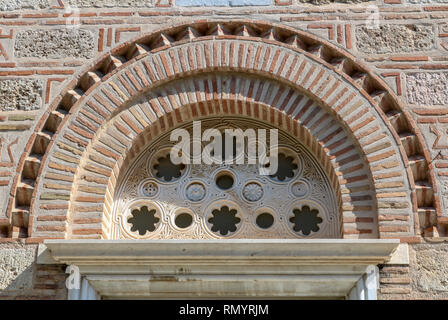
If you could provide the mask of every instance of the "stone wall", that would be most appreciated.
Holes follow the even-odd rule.
[[[442,106],[448,104],[448,92],[446,86],[448,79],[448,72],[433,72],[431,73],[417,72],[415,73],[410,73],[406,74],[407,92],[407,98],[410,105],[420,105],[427,106],[432,105],[436,106],[438,105]]]
[[[36,30],[29,30],[23,31],[17,34],[14,47],[16,58],[31,58],[58,59],[71,57],[74,58],[91,58],[94,56],[93,49],[94,45],[93,36],[91,32],[85,30],[55,29],[49,30],[40,29]]]
[[[42,159],[25,159],[24,155],[39,123],[40,119],[44,119],[53,101],[59,97],[61,90],[104,54],[139,35],[177,24],[203,19],[217,20],[252,19],[277,23],[312,33],[354,56],[388,84],[413,119],[415,127],[420,130],[435,171],[436,199],[440,206],[440,217],[431,209],[420,211],[420,225],[416,224],[414,236],[402,238],[402,242],[412,242],[410,267],[388,265],[382,268],[381,295],[382,299],[405,298],[447,298],[445,265],[448,258],[446,244],[426,241],[421,236],[436,237],[444,234],[444,222],[448,214],[448,53],[448,0],[212,0],[208,1],[196,0],[0,0],[0,237],[7,239],[32,236],[28,211],[21,206],[21,199],[14,199],[13,187],[32,190],[26,179],[18,185],[19,167],[26,161],[37,162]],[[63,298],[65,293],[62,282],[64,276],[61,267],[42,267],[34,264],[36,246],[31,244],[0,242],[0,297],[14,298],[51,297]],[[68,208],[55,204],[47,206],[53,219],[58,220]],[[45,232],[50,235],[65,229],[65,222],[45,225]],[[371,28],[374,9],[378,7],[379,29]],[[46,186],[54,196],[61,187],[57,182]],[[72,14],[74,7],[80,10],[79,26],[72,24],[78,21]],[[45,132],[37,138],[45,145]],[[426,185],[418,185],[415,189],[426,191]],[[397,215],[395,222],[410,218]],[[394,183],[393,177],[387,177],[384,183]],[[380,223],[392,218],[381,216]],[[392,199],[392,206],[399,202]],[[377,7],[368,9],[369,4]]]
[[[42,102],[41,98],[43,89],[42,84],[39,80],[29,79],[4,79],[0,81],[0,94],[2,97],[1,111],[14,111],[19,110],[28,111],[40,109]]]
[[[409,250],[410,262],[409,266],[397,265],[388,265],[380,267],[381,286],[379,294],[380,299],[427,299],[432,300],[441,299],[445,300],[448,299],[448,280],[447,271],[448,251],[447,239],[428,239],[424,243],[409,246]]]
[[[380,25],[378,29],[370,29],[369,26],[365,26],[361,25],[356,28],[356,40],[357,48],[361,53],[370,54],[410,53],[422,51],[429,51],[435,48],[435,43],[433,25],[402,25],[386,24],[384,25]]]
[[[67,295],[65,287],[65,279],[64,266],[52,265],[40,265],[36,264],[37,254],[37,244],[27,244],[23,241],[12,241],[8,242],[0,242],[0,300],[5,299],[66,299]]]

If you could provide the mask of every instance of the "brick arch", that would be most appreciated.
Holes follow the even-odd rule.
[[[390,209],[402,214],[399,218],[418,223],[412,214],[416,214],[419,207],[439,207],[435,197],[434,175],[421,135],[415,125],[398,100],[385,84],[351,56],[327,42],[306,33],[285,27],[261,22],[242,21],[222,22],[209,22],[201,21],[146,35],[130,43],[125,43],[100,59],[86,72],[74,79],[55,101],[39,123],[27,147],[28,153],[22,157],[12,189],[9,210],[12,214],[29,210],[31,215],[29,233],[38,217],[33,217],[35,210],[66,210],[65,197],[41,192],[37,186],[45,186],[45,178],[72,182],[80,161],[78,157],[86,149],[99,126],[103,125],[103,120],[124,107],[131,96],[183,76],[216,70],[245,72],[265,76],[304,92],[330,110],[346,125],[355,137],[364,121],[380,132],[391,143],[391,150],[367,161],[374,163],[382,157],[394,157],[394,161],[378,164],[379,174],[373,177],[381,180],[398,173],[384,173],[380,171],[395,168],[405,174],[405,190],[399,193],[385,192],[377,196],[387,199],[399,197],[409,198],[412,203],[411,213],[403,207],[394,208],[392,203]],[[397,231],[399,235],[412,235],[414,231],[393,222],[383,228],[384,236]],[[65,226],[43,226],[41,235],[46,237],[59,236],[65,233]],[[44,200],[56,200],[54,204],[35,204]],[[81,114],[85,115],[93,121],[83,121]],[[85,125],[85,129],[78,128],[77,124]],[[52,214],[40,220],[51,219]],[[97,127],[94,123],[96,118],[99,122]]]
[[[261,76],[251,76],[246,73],[224,73],[215,71],[198,74],[188,74],[176,80],[165,82],[148,91],[143,89],[138,93],[119,81],[110,87],[125,100],[103,122],[91,112],[100,110],[100,105],[106,105],[107,90],[104,97],[96,96],[85,104],[86,108],[80,111],[77,124],[70,126],[61,142],[66,146],[76,136],[90,139],[73,177],[74,184],[71,188],[71,202],[69,224],[68,236],[78,238],[95,237],[103,233],[103,229],[99,225],[99,220],[104,216],[106,235],[109,209],[113,200],[114,186],[123,167],[123,162],[137,154],[139,150],[133,146],[142,147],[150,143],[150,137],[175,127],[179,123],[200,116],[217,113],[204,104],[209,101],[232,101],[230,105],[223,102],[221,114],[242,114],[243,104],[256,104],[265,106],[264,121],[267,116],[272,123],[280,113],[282,122],[286,125],[292,121],[288,130],[300,131],[299,137],[305,138],[305,144],[311,150],[315,150],[316,158],[322,159],[321,164],[329,174],[331,165],[334,173],[329,175],[332,179],[334,189],[345,193],[340,202],[343,209],[352,215],[345,217],[344,236],[368,237],[377,237],[377,225],[375,188],[369,163],[363,159],[367,157],[356,139],[349,139],[349,127],[344,128],[343,123],[332,110],[328,110],[300,91],[277,81]],[[365,149],[376,142],[384,143],[387,137],[383,135],[371,135],[375,130],[375,126],[371,126],[361,135],[366,135]],[[153,122],[158,123],[149,128],[159,130],[144,140],[139,140],[141,132]],[[361,124],[373,122],[368,116],[365,121],[357,116],[352,117],[352,122],[359,120],[356,128],[363,129]],[[49,164],[50,169],[66,169],[56,165],[61,158],[58,153]],[[382,169],[381,174],[388,174],[397,168]],[[190,111],[183,106],[188,103],[197,105]],[[87,131],[81,128],[80,124],[96,134],[89,136]],[[256,109],[246,116],[257,116]],[[373,147],[369,153],[373,154],[378,147]],[[318,132],[305,134],[313,129]],[[315,125],[322,119],[326,122]],[[95,128],[94,122],[102,127]],[[103,202],[106,208],[103,213]]]
[[[231,99],[220,97],[219,99],[201,100],[180,107],[178,113],[174,110],[163,115],[152,123],[147,123],[144,116],[140,113],[142,107],[139,103],[117,115],[110,125],[120,129],[114,133],[106,129],[102,131],[92,143],[92,148],[98,151],[98,155],[107,156],[102,141],[120,134],[121,138],[130,137],[130,149],[124,154],[118,156],[106,184],[102,184],[105,196],[100,196],[93,200],[105,204],[98,216],[102,216],[102,223],[97,223],[89,237],[96,233],[101,233],[102,238],[109,238],[109,234],[113,204],[115,199],[115,192],[127,170],[152,141],[175,128],[193,121],[220,118],[229,119],[229,117],[248,118],[266,123],[268,127],[284,130],[292,137],[298,139],[299,143],[304,146],[318,162],[328,178],[337,198],[341,226],[340,230],[352,235],[355,230],[349,226],[343,231],[343,206],[352,205],[351,198],[342,196],[341,182],[346,182],[350,177],[340,178],[346,174],[355,173],[355,178],[370,186],[363,193],[356,192],[355,198],[368,198],[370,210],[361,220],[370,224],[370,228],[364,230],[368,238],[377,236],[377,222],[373,213],[375,206],[374,200],[371,194],[374,187],[367,174],[359,176],[361,169],[365,168],[365,164],[360,157],[344,156],[346,148],[338,148],[341,142],[348,140],[346,133],[336,124],[330,120],[332,124],[332,131],[319,130],[321,137],[327,141],[332,141],[327,148],[314,137],[310,129],[313,125],[303,126],[299,120],[295,120],[273,106],[257,101],[251,101],[250,97]],[[87,201],[88,194],[75,193],[72,200],[77,209],[72,211],[72,221],[76,221],[81,208],[86,208],[90,206]],[[84,232],[79,233],[78,230],[84,230],[81,223],[72,223],[68,232],[70,238],[83,238]],[[81,169],[76,180],[85,185],[84,176],[89,174],[88,170]],[[322,121],[328,120],[325,113],[320,110],[320,115],[313,120]],[[305,103],[314,108],[319,108],[313,101],[304,97]],[[337,161],[338,156],[342,156],[343,160]],[[345,190],[349,190],[350,186],[344,185]],[[346,145],[353,147],[350,140]],[[357,166],[354,171],[350,166]]]
[[[129,146],[124,153],[115,153],[116,162],[111,169],[108,184],[103,183],[101,190],[105,190],[106,200],[101,197],[91,198],[85,193],[78,197],[75,191],[71,201],[75,203],[74,221],[78,213],[91,205],[88,201],[106,202],[103,228],[97,226],[96,233],[103,229],[108,230],[108,219],[114,196],[114,192],[119,176],[139,153],[157,136],[185,122],[204,117],[220,115],[236,115],[255,118],[289,132],[314,154],[329,178],[339,199],[341,220],[345,222],[343,230],[346,237],[378,237],[376,207],[375,188],[369,166],[356,140],[354,140],[335,117],[309,97],[282,84],[260,77],[253,77],[242,74],[213,74],[189,77],[168,83],[147,93],[131,106],[116,114],[107,127],[103,127],[96,132],[96,138],[92,140],[89,153],[95,153],[96,157],[107,157],[114,148],[113,140],[122,140]],[[85,178],[93,173],[88,169],[78,171],[76,181],[85,186]],[[149,110],[170,110],[152,119]],[[379,139],[370,137],[367,146]],[[71,225],[81,231],[83,226]],[[206,87],[212,88],[208,95]],[[239,91],[230,89],[239,86]],[[75,237],[80,235],[75,229]],[[96,164],[89,162],[89,166]],[[191,91],[196,93],[188,95]]]

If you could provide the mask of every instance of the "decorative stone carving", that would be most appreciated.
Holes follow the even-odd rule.
[[[206,194],[206,192],[205,188],[202,184],[198,183],[192,183],[187,187],[186,192],[187,197],[190,201],[197,202],[203,200]]]
[[[299,209],[293,209],[293,217],[290,218],[290,222],[294,224],[294,231],[301,232],[305,235],[310,235],[311,231],[315,232],[319,231],[319,225],[323,220],[318,216],[320,212],[316,209],[310,209],[310,207],[306,205]]]
[[[140,189],[143,196],[148,197],[155,197],[158,193],[159,190],[158,186],[156,182],[150,180],[143,183]]]
[[[279,130],[279,153],[286,165],[281,173],[274,176],[259,176],[259,165],[215,165],[195,164],[187,165],[183,168],[175,168],[171,164],[168,173],[156,166],[162,163],[168,166],[169,150],[176,143],[169,141],[170,131],[153,140],[120,177],[112,211],[111,239],[216,239],[223,238],[276,239],[299,238],[340,238],[339,213],[335,194],[317,161],[298,141],[285,132]],[[220,118],[210,117],[202,121],[202,131],[212,127],[220,130],[240,128],[265,129],[271,128],[260,121],[236,117]],[[153,197],[147,196],[156,192],[151,182],[158,186],[157,195]],[[191,123],[180,126],[188,131],[192,130]],[[140,218],[143,220],[138,228],[134,225]],[[169,176],[174,177],[169,181],[164,180]]]
[[[220,235],[225,236],[230,232],[235,232],[237,229],[237,225],[241,222],[240,218],[236,217],[237,213],[238,213],[236,209],[231,209],[227,206],[223,206],[220,210],[216,209],[212,211],[212,217],[208,219],[208,222],[212,224],[211,231],[215,232],[219,232]]]
[[[302,198],[307,196],[310,190],[310,188],[306,181],[299,181],[293,184],[292,185],[291,192],[298,198]]]
[[[278,170],[276,174],[271,176],[274,180],[281,182],[286,182],[291,180],[296,174],[299,169],[299,161],[295,155],[290,153],[292,152],[284,149],[280,151],[278,157]]]
[[[185,165],[181,164],[177,165],[173,163],[170,158],[169,150],[165,149],[158,154],[151,163],[151,169],[156,178],[164,182],[168,182],[168,183],[176,181],[181,177],[185,169]]]
[[[128,210],[126,210],[124,214],[118,217],[118,222],[121,226],[121,228],[124,232],[123,238],[148,238],[161,231],[160,226],[163,221],[161,217],[162,207],[152,202],[148,202],[144,200],[137,198],[137,200],[131,200],[128,204]]]
[[[135,209],[131,211],[132,217],[128,219],[128,223],[132,224],[131,231],[134,232],[138,231],[141,236],[145,235],[147,232],[151,232],[156,229],[156,225],[160,219],[156,217],[156,209],[149,210],[147,206],[142,206],[140,210],[139,209]]]
[[[246,200],[253,202],[259,201],[263,196],[263,188],[257,183],[253,183],[253,182],[246,185],[243,190],[243,195]]]

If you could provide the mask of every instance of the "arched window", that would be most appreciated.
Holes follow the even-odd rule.
[[[312,154],[301,143],[284,131],[279,130],[278,161],[278,170],[272,175],[260,175],[259,164],[230,164],[226,165],[186,164],[175,164],[170,157],[171,149],[176,142],[170,141],[170,131],[155,140],[132,162],[123,175],[114,198],[112,234],[111,239],[209,239],[232,238],[260,239],[313,238],[340,238],[339,213],[336,197],[324,172]],[[202,131],[212,127],[224,133],[225,129],[273,129],[268,125],[258,120],[236,117],[226,117],[224,121],[222,118],[208,118],[202,122]],[[246,138],[243,148],[246,161],[248,153],[248,142]],[[192,134],[192,122],[181,127]],[[209,142],[202,142],[203,148]]]

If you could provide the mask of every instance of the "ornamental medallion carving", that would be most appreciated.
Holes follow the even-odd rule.
[[[206,194],[206,188],[200,183],[191,183],[186,189],[186,196],[189,200],[193,202],[197,202],[203,200]]]
[[[251,183],[246,184],[243,189],[243,195],[246,200],[253,202],[259,201],[263,196],[263,189],[260,184],[251,182]]]
[[[148,181],[144,181],[141,186],[140,189],[141,195],[144,197],[149,197],[147,198],[155,197],[158,193],[159,189],[158,184],[154,181],[150,180]]]

